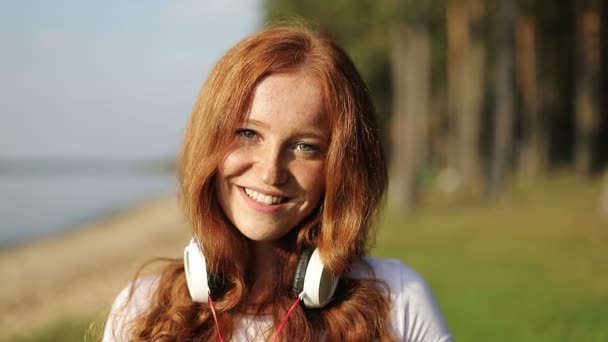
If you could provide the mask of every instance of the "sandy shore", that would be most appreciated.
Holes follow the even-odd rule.
[[[132,279],[134,273],[143,262],[155,256],[179,257],[189,238],[189,234],[175,199],[159,199],[144,204],[100,221],[92,223],[61,236],[29,243],[18,247],[0,251],[0,330],[5,337],[32,332],[59,319],[100,317],[107,313],[115,295]]]

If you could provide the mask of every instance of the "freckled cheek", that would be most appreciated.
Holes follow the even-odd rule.
[[[243,151],[243,149],[238,149],[227,154],[219,170],[220,174],[225,177],[228,177],[236,175],[246,167],[248,162],[248,154]]]
[[[323,193],[325,189],[324,163],[319,163],[317,164],[307,165],[304,167],[298,169],[296,178],[298,178],[300,183],[302,187],[307,193],[307,197],[316,201],[318,201]]]

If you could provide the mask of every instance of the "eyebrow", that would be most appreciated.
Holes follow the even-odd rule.
[[[296,130],[294,135],[300,137],[316,138],[324,141],[328,141],[329,137],[320,129],[315,128],[315,129],[308,130],[300,129]],[[267,123],[254,119],[248,119],[250,118],[244,120],[244,125],[251,125],[256,126],[267,129],[271,128]],[[313,126],[316,127],[318,126]]]
[[[249,125],[261,126],[263,128],[269,128],[269,125],[261,121],[254,119],[252,119],[246,118],[243,123]]]

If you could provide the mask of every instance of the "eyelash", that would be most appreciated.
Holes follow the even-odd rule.
[[[311,154],[318,152],[320,148],[314,144],[302,142],[297,142],[293,147],[293,149],[304,153]],[[247,140],[252,140],[258,137],[258,133],[254,130],[246,128],[238,128],[236,134],[241,138]]]
[[[319,151],[319,148],[316,146],[312,144],[308,143],[297,143],[294,147],[294,149],[298,149],[298,148],[303,146],[308,149],[306,150],[299,149],[299,151],[307,153],[313,153]]]
[[[255,138],[258,134],[257,132],[251,129],[241,128],[239,130],[238,128],[236,134],[245,139],[249,139],[248,140]]]

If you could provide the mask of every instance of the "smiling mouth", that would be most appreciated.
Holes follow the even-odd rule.
[[[287,199],[286,197],[274,196],[267,195],[248,188],[243,188],[247,196],[253,200],[259,203],[267,205],[273,205],[280,204],[286,201]]]

